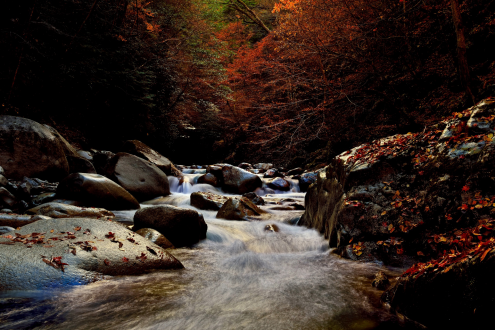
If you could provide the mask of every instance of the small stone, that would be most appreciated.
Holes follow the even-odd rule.
[[[270,225],[266,225],[264,228],[265,231],[275,232],[279,232],[279,229],[277,225],[273,224],[268,224]]]
[[[383,271],[379,271],[376,275],[375,273],[375,277],[372,283],[372,286],[380,290],[385,290],[390,284],[388,278]]]

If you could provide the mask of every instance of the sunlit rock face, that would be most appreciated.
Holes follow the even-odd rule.
[[[69,218],[64,220],[54,219],[40,220],[25,226],[0,238],[0,290],[24,290],[45,289],[90,283],[103,278],[107,275],[124,275],[141,274],[153,269],[178,269],[184,267],[177,259],[157,245],[117,223],[106,220],[79,218]]]

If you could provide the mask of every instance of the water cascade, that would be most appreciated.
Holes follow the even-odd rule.
[[[399,320],[382,307],[379,301],[380,292],[371,287],[371,280],[381,265],[358,263],[345,260],[331,253],[326,240],[314,230],[292,225],[304,211],[270,209],[270,204],[288,198],[304,204],[304,193],[300,193],[296,181],[291,181],[291,191],[282,194],[278,191],[264,196],[268,204],[265,209],[272,214],[269,221],[232,221],[216,219],[216,212],[200,210],[208,225],[207,239],[193,247],[170,250],[185,266],[185,270],[153,272],[148,275],[116,277],[88,285],[51,291],[19,292],[0,292],[0,329],[234,329],[395,329],[402,326]],[[205,184],[196,184],[199,173],[185,174],[182,182],[173,176],[169,178],[172,195],[158,199],[160,203],[195,209],[188,202],[193,191],[206,191],[226,195],[221,189]],[[122,211],[117,214],[119,221],[131,221],[135,211]],[[388,274],[396,274],[401,270],[388,269]]]

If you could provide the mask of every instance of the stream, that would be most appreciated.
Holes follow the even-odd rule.
[[[0,329],[196,329],[384,329],[406,328],[399,319],[388,311],[379,301],[382,292],[372,288],[371,282],[375,273],[381,269],[391,276],[398,276],[402,270],[384,267],[378,264],[353,262],[332,254],[325,239],[315,230],[293,225],[304,211],[280,210],[274,202],[284,198],[304,204],[304,193],[300,193],[296,181],[291,183],[291,192],[259,190],[267,202],[273,201],[263,208],[272,214],[269,221],[232,221],[216,219],[216,211],[201,211],[208,225],[207,239],[192,247],[170,250],[184,264],[185,270],[158,271],[143,275],[117,277],[83,286],[47,291],[14,291],[0,292]],[[196,209],[189,204],[190,192],[205,191],[228,195],[213,186],[195,183],[202,171],[191,171],[181,185],[176,177],[170,177],[172,195],[159,199],[161,203]],[[115,212],[119,221],[130,222],[135,211]],[[264,230],[268,224],[277,224],[278,232]]]

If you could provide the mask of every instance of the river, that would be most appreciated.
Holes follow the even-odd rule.
[[[207,239],[192,247],[176,249],[171,251],[184,265],[185,269],[178,271],[158,271],[144,275],[117,277],[83,286],[47,291],[9,291],[0,293],[0,329],[119,329],[251,329],[255,330],[270,329],[395,329],[404,327],[399,319],[388,311],[379,301],[381,292],[371,286],[373,275],[380,269],[395,277],[402,271],[371,263],[359,263],[343,259],[332,253],[323,237],[314,230],[292,225],[303,211],[277,210],[277,203],[264,208],[272,214],[269,221],[231,221],[215,219],[216,212],[197,210],[202,212],[208,225]],[[196,209],[189,204],[190,192],[201,190],[225,194],[212,186],[194,184],[199,173],[190,173],[182,185],[174,178],[170,178],[172,195],[160,201],[168,204]],[[298,192],[297,182],[291,182],[292,192],[272,192],[264,197],[268,202],[283,199],[304,203],[304,194]],[[120,221],[131,221],[134,212],[116,212]],[[265,226],[276,224],[278,232],[266,231]]]

